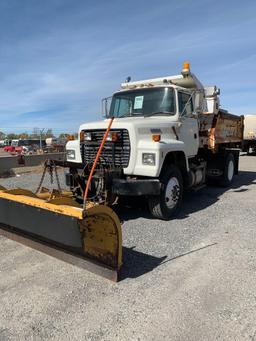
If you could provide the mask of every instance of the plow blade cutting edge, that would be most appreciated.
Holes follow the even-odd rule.
[[[121,224],[116,214],[107,206],[99,205],[88,208],[84,217],[83,210],[70,198],[62,198],[50,200],[45,200],[38,198],[36,194],[27,190],[19,189],[10,190],[0,187],[0,234],[4,236],[27,245],[55,257],[84,268],[114,281],[118,281],[118,273],[122,264],[122,241]]]

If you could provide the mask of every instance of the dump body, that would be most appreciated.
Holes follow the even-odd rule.
[[[245,115],[244,120],[244,134],[243,147],[243,151],[245,151],[249,154],[251,149],[254,152],[256,152],[256,115]]]
[[[208,113],[203,113],[199,115],[199,123],[200,127],[199,131],[200,141],[199,148],[206,148],[214,152],[215,152],[223,145],[227,144],[230,146],[239,147],[242,145],[243,137],[243,133],[244,117],[231,114],[225,111],[219,110],[218,114]]]
[[[244,120],[244,140],[256,140],[256,115],[245,115]]]

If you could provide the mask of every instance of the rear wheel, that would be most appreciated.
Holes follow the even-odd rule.
[[[225,159],[225,163],[224,167],[223,174],[220,179],[220,185],[224,187],[228,187],[232,184],[235,172],[235,161],[234,157],[232,153],[228,153]]]
[[[183,185],[182,176],[179,170],[176,166],[172,165],[167,167],[163,175],[160,180],[161,182],[161,186],[160,195],[156,196],[150,196],[148,202],[150,211],[153,216],[160,219],[167,220],[171,218],[177,211],[180,206],[182,201],[183,189]]]

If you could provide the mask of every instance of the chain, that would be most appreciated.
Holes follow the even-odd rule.
[[[36,194],[39,193],[40,189],[42,186],[45,176],[47,168],[46,162],[45,161],[43,173],[38,186],[36,190]]]
[[[57,170],[56,164],[53,162],[55,174],[56,179],[59,192],[61,193],[62,191],[60,184],[59,178]]]
[[[62,190],[60,184],[59,178],[56,165],[53,160],[47,159],[44,164],[44,168],[43,173],[36,191],[36,194],[39,193],[39,192],[41,188],[45,177],[46,172],[47,170],[50,176],[50,181],[52,185],[54,181],[53,176],[55,174],[57,184],[58,188],[58,190],[61,194]]]
[[[53,184],[53,170],[50,160],[47,165],[47,169],[50,176],[50,183]]]

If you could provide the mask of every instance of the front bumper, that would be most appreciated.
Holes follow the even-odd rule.
[[[157,179],[121,179],[117,178],[112,180],[111,186],[111,190],[113,194],[125,196],[135,196],[158,195],[160,194],[161,184],[159,180]],[[69,173],[65,174],[66,185],[70,187],[74,187],[75,186],[73,174]]]
[[[112,192],[117,195],[130,196],[134,196],[155,195],[159,195],[161,186],[160,181],[157,179],[128,179],[130,180],[122,179],[114,179],[112,183]]]

